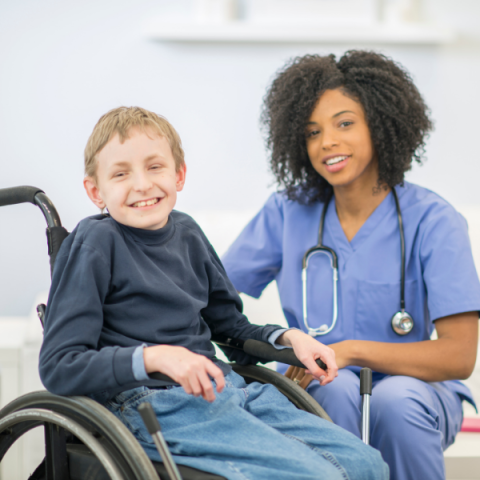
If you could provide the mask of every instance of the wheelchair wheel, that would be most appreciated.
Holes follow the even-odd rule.
[[[277,372],[264,367],[253,365],[249,365],[243,366],[232,363],[231,365],[234,371],[245,379],[246,383],[250,383],[256,381],[263,384],[272,384],[294,404],[299,409],[306,411],[331,422],[333,422],[323,408],[304,390],[293,381]]]
[[[34,428],[43,426],[45,430],[45,460],[31,477],[32,479],[89,480],[152,480],[158,478],[167,478],[165,467],[162,463],[152,462],[131,433],[117,418],[101,405],[87,397],[63,397],[41,391],[28,394],[18,398],[0,410],[0,461],[13,443],[25,433]],[[181,465],[177,465],[184,480],[226,480],[224,477]]]
[[[33,428],[43,425],[45,430],[45,478],[59,479],[80,478],[79,464],[74,462],[78,455],[78,441],[84,445],[84,451],[91,452],[97,460],[87,468],[82,477],[90,480],[104,478],[115,480],[151,480],[158,477],[152,463],[128,429],[103,407],[96,402],[86,397],[62,397],[43,391],[25,395],[16,399],[0,411],[0,461],[16,439]],[[71,443],[72,438],[77,445]]]

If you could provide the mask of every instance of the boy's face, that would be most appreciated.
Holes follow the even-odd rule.
[[[129,132],[130,137],[122,144],[117,133],[97,155],[97,181],[89,177],[85,178],[84,185],[90,199],[100,208],[107,208],[111,216],[120,223],[132,227],[150,230],[160,229],[166,225],[170,213],[175,206],[177,193],[182,190],[185,182],[186,169],[185,164],[176,172],[175,162],[167,139],[152,133],[148,135],[139,129],[135,128]]]

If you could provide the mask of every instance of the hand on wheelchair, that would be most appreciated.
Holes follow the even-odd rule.
[[[338,375],[338,367],[335,358],[335,351],[329,347],[319,342],[310,336],[299,330],[292,329],[283,333],[276,341],[278,344],[292,347],[297,358],[307,367],[306,372],[311,374],[319,381],[322,386],[326,385],[335,379]],[[321,359],[327,366],[326,370],[321,369],[314,360]]]
[[[159,345],[144,348],[144,362],[147,373],[159,372],[169,376],[183,387],[186,393],[196,397],[201,396],[207,401],[212,402],[215,400],[215,394],[210,377],[214,379],[216,383],[216,389],[219,394],[225,386],[224,376],[221,370],[210,360],[204,356],[192,352],[184,347],[164,345]]]

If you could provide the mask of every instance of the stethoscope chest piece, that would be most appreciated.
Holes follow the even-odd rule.
[[[318,335],[323,335],[327,333],[329,333],[329,329],[328,325],[324,324],[317,329],[308,328],[308,334],[313,337],[320,336]],[[334,317],[334,319],[335,321],[336,317]]]
[[[403,310],[396,313],[392,318],[391,322],[392,328],[396,334],[402,336],[407,334],[411,332],[413,328],[414,324],[413,317]]]

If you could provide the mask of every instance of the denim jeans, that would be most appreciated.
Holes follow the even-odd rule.
[[[306,412],[299,410],[271,385],[262,385],[258,383],[246,384],[242,377],[232,372],[226,376],[226,387],[222,393],[216,392],[216,400],[212,403],[186,394],[182,387],[176,386],[158,390],[142,387],[122,392],[106,404],[107,408],[129,428],[153,461],[161,461],[158,452],[137,411],[138,406],[143,402],[150,402],[160,422],[163,434],[175,461],[181,464],[224,476],[231,480],[261,479],[292,480],[322,479],[335,480],[388,480],[388,468],[377,451],[365,445],[353,435],[341,428]]]
[[[385,376],[377,381],[374,376],[371,404],[370,425],[371,429],[370,444],[381,452],[390,469],[392,480],[409,480],[414,479],[445,480],[445,469],[443,451],[452,443],[461,427],[463,417],[460,397],[446,386],[445,382],[427,383],[411,377],[401,376]],[[361,399],[359,392],[359,375],[347,369],[341,369],[335,381],[325,387],[320,387],[317,382],[312,382],[307,390],[323,407],[331,417],[335,423],[360,437]]]

